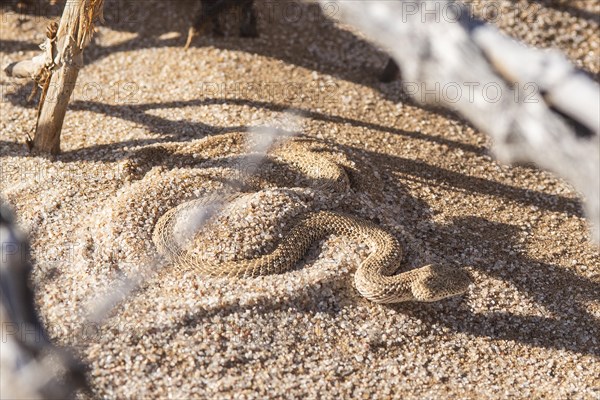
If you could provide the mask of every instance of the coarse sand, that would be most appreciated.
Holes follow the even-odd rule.
[[[47,157],[30,155],[23,143],[35,124],[35,104],[26,102],[33,84],[1,77],[0,180],[2,194],[17,211],[20,225],[30,233],[34,263],[33,281],[42,318],[55,342],[73,347],[90,366],[90,380],[96,398],[364,398],[441,399],[551,398],[600,399],[600,268],[598,247],[590,241],[579,197],[566,182],[531,166],[502,166],[493,159],[491,141],[460,118],[445,112],[419,107],[402,94],[402,82],[380,83],[377,79],[387,56],[347,28],[324,18],[313,4],[258,1],[260,38],[238,38],[235,14],[228,15],[224,37],[199,36],[187,52],[182,47],[189,22],[197,6],[194,2],[148,0],[131,2],[106,0],[105,23],[88,49],[62,133],[62,155]],[[313,247],[296,271],[253,279],[208,278],[158,262],[151,238],[154,225],[161,214],[185,200],[232,186],[248,190],[247,173],[263,168],[247,137],[265,132],[291,134],[314,141],[349,173],[352,195],[325,205],[373,221],[393,233],[406,249],[403,267],[410,268],[434,262],[467,267],[475,282],[466,295],[430,304],[375,305],[360,297],[353,286],[352,273],[370,251],[363,244],[335,236]],[[596,80],[600,71],[599,5],[598,1],[473,1],[473,11],[529,45],[558,48]],[[246,203],[231,204],[229,222],[201,239],[213,259],[262,255],[282,232],[277,218],[315,207],[309,179],[276,161],[271,172],[290,179],[287,188],[258,177],[264,190],[248,193]],[[31,15],[25,19],[5,9],[1,15],[0,64],[35,56],[49,20]],[[87,318],[101,300],[127,290],[127,279],[142,276],[146,281],[99,323]]]

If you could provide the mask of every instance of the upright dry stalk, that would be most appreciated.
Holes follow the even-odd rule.
[[[4,70],[9,76],[32,78],[42,86],[44,90],[41,96],[34,140],[32,145],[34,149],[41,152],[55,154],[60,152],[60,135],[68,104],[76,84],[78,74],[83,64],[83,50],[90,41],[94,30],[94,22],[102,19],[103,0],[67,0],[57,31],[50,34],[43,45],[43,53],[31,59],[11,64]]]
[[[55,154],[60,152],[60,135],[69,100],[75,87],[79,71],[83,64],[83,50],[90,40],[93,32],[93,22],[98,18],[102,18],[102,6],[103,0],[71,0],[66,3],[60,23],[56,40],[57,46],[58,69],[52,73],[47,92],[39,113],[33,145],[34,150]]]

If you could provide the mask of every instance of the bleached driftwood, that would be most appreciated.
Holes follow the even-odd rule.
[[[50,29],[47,38],[42,46],[43,53],[29,60],[13,63],[6,67],[5,72],[11,77],[32,78],[44,88],[40,102],[40,106],[33,143],[33,148],[42,152],[51,153],[60,153],[60,135],[69,100],[76,84],[78,73],[83,63],[83,50],[90,41],[93,31],[94,21],[102,19],[103,0],[70,0],[66,2],[57,32]]]
[[[320,0],[322,8],[342,22],[356,27],[371,40],[387,49],[400,66],[405,86],[416,101],[423,103],[433,103],[453,109],[494,139],[494,153],[500,161],[509,163],[530,162],[559,175],[572,184],[585,198],[587,215],[593,226],[593,237],[598,241],[600,237],[600,115],[600,88],[591,78],[571,65],[563,55],[556,51],[544,51],[525,47],[502,34],[494,27],[474,19],[462,4],[444,0],[432,1],[398,0],[371,1]]]

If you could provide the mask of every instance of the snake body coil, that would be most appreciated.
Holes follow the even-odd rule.
[[[248,277],[283,273],[292,269],[303,257],[312,244],[332,234],[336,234],[351,238],[359,238],[367,241],[374,246],[374,250],[358,268],[354,279],[357,290],[366,298],[377,303],[394,303],[408,301],[422,301],[429,302],[464,293],[471,282],[469,276],[461,270],[437,265],[431,265],[394,275],[399,266],[402,256],[401,246],[392,235],[370,222],[351,216],[329,211],[309,212],[297,218],[293,227],[281,240],[271,253],[247,260],[222,262],[217,264],[207,263],[199,257],[197,252],[187,250],[180,240],[175,239],[180,235],[177,228],[183,218],[184,223],[194,213],[211,206],[214,201],[201,198],[184,203],[166,212],[159,220],[154,231],[153,240],[159,252],[178,265],[194,269],[203,274],[211,276]]]

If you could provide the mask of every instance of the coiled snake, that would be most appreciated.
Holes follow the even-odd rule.
[[[304,256],[312,244],[333,234],[355,239],[361,239],[373,245],[371,254],[358,268],[354,276],[355,286],[362,296],[376,303],[394,303],[408,301],[430,302],[465,293],[472,280],[463,269],[439,265],[429,265],[397,274],[402,256],[402,249],[395,237],[370,221],[334,211],[319,211],[300,214],[293,221],[291,230],[285,233],[272,252],[258,257],[236,261],[208,262],[189,246],[194,240],[185,240],[203,232],[184,232],[189,226],[189,222],[205,215],[220,204],[240,198],[244,194],[234,194],[225,199],[209,196],[189,201],[169,210],[158,221],[153,232],[153,240],[159,253],[177,265],[195,270],[208,276],[253,277],[270,274],[279,274],[291,270]],[[309,174],[316,175],[321,184],[319,190],[335,193],[347,190],[350,183],[343,168],[323,155],[314,153],[294,143],[282,152],[287,161]]]

